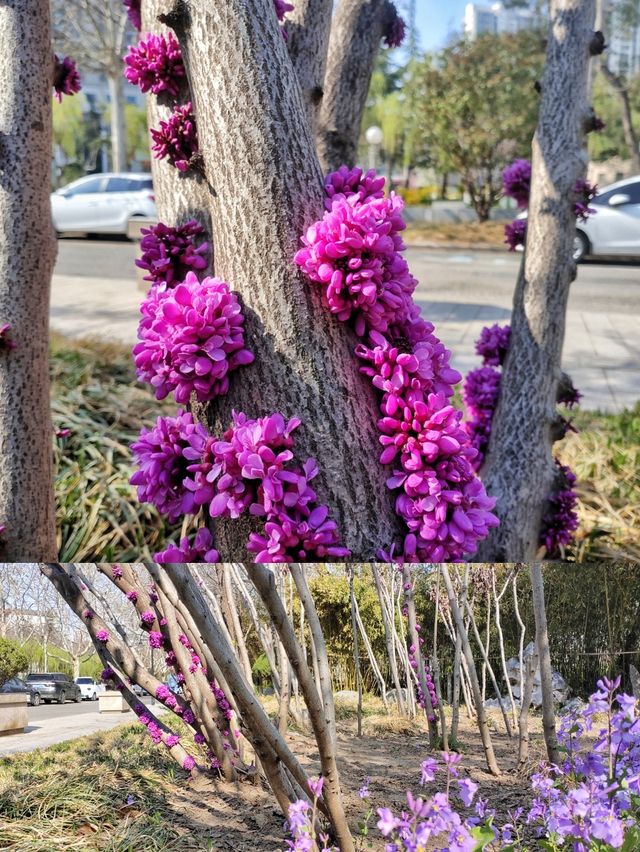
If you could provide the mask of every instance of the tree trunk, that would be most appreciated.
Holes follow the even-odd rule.
[[[538,660],[538,654],[535,652],[525,660],[526,671],[523,677],[523,688],[521,694],[521,707],[519,717],[519,738],[518,761],[518,768],[523,769],[527,762],[529,757],[529,712],[532,698],[534,678]]]
[[[405,702],[403,699],[398,671],[397,659],[394,642],[394,624],[393,603],[388,607],[384,589],[383,588],[378,566],[372,563],[371,568],[376,590],[380,604],[384,630],[385,642],[393,685],[396,692],[396,701],[399,713],[406,713]]]
[[[209,208],[209,190],[203,177],[197,172],[182,173],[163,160],[152,158],[152,172],[159,221],[171,226],[177,226],[191,219],[197,220],[205,229],[210,246],[209,266],[205,274],[213,274],[213,249],[211,237],[211,216]],[[167,10],[167,0],[146,0],[142,5],[142,33],[166,33],[166,27],[158,21],[158,15]],[[170,114],[171,107],[169,102],[154,96],[147,96],[147,115],[149,128],[157,128],[161,120],[166,120]],[[187,102],[191,96],[186,81],[179,97],[181,103]]]
[[[319,115],[318,148],[321,163],[326,172],[335,170],[344,164],[350,167],[355,165],[363,113],[379,46],[390,14],[396,14],[390,10],[388,0],[340,0],[334,15],[331,31],[323,100]]]
[[[345,544],[356,558],[368,560],[382,543],[399,539],[401,524],[394,512],[391,495],[384,486],[385,472],[377,462],[377,404],[374,390],[362,374],[354,356],[355,336],[325,309],[319,287],[304,280],[292,261],[305,227],[323,215],[322,176],[306,118],[302,97],[283,39],[269,6],[257,0],[235,0],[222,4],[193,0],[187,13],[182,5],[172,22],[181,43],[194,103],[204,169],[207,177],[216,251],[216,271],[239,295],[244,306],[247,345],[257,357],[231,385],[229,394],[206,407],[206,419],[212,432],[219,435],[230,427],[232,409],[256,418],[277,410],[285,417],[299,416],[303,425],[295,434],[298,459],[316,458],[322,475],[314,482],[321,503],[327,503]],[[226,559],[245,560],[250,519],[216,522],[218,545]]]
[[[310,127],[315,129],[318,115],[324,92],[324,86],[333,4],[332,0],[296,0],[293,11],[286,17],[286,29],[288,37],[287,46],[302,92]]]
[[[107,77],[110,105],[111,145],[112,156],[111,171],[116,172],[127,172],[127,166],[124,108],[123,76],[121,69],[116,73]]]
[[[358,698],[357,703],[357,736],[362,738],[362,682],[357,621],[356,616],[354,586],[354,568],[352,566],[348,568],[349,574],[349,592],[351,616],[352,644],[354,663],[356,675],[357,694]]]
[[[52,428],[49,405],[49,302],[51,275],[57,252],[50,211],[52,123],[51,110],[53,72],[49,3],[45,0],[14,0],[0,4],[0,213],[0,327],[8,323],[15,348],[4,346],[0,338],[0,525],[7,527],[0,534],[0,560],[22,562],[53,559],[57,556],[52,469]]]
[[[527,245],[516,288],[511,323],[511,342],[503,369],[500,396],[493,420],[488,454],[482,474],[488,493],[498,499],[494,510],[501,522],[479,546],[477,560],[483,562],[526,560],[534,557],[538,548],[543,508],[553,485],[554,467],[551,450],[556,412],[557,385],[561,375],[561,361],[569,288],[577,270],[571,254],[575,232],[573,194],[576,181],[584,176],[587,161],[584,132],[589,113],[588,69],[596,0],[556,0],[551,5],[551,19],[538,125],[533,144],[531,195],[529,207]]]
[[[623,80],[619,75],[614,74],[603,59],[600,65],[600,69],[605,79],[618,98],[620,103],[622,126],[625,143],[628,148],[634,174],[640,172],[640,141],[633,122],[633,118],[628,89]]]
[[[414,649],[413,655],[416,662],[416,674],[425,705],[424,709],[428,719],[429,741],[431,749],[436,749],[438,738],[438,729],[431,696],[427,684],[425,664],[421,644],[421,638],[418,626],[411,576],[409,565],[405,564],[402,569],[403,584],[405,596],[405,602],[407,614],[408,642]]]
[[[533,599],[533,604],[536,628],[536,646],[539,660],[541,684],[542,702],[543,728],[548,757],[551,763],[558,764],[560,756],[556,734],[552,679],[552,672],[546,614],[542,568],[541,563],[535,563],[530,566],[530,571]]]
[[[439,567],[445,583],[452,616],[461,639],[462,651],[467,661],[469,679],[476,707],[478,726],[483,745],[487,766],[491,774],[497,776],[501,774],[496,761],[485,711],[482,701],[479,683],[472,652],[464,622],[456,599],[448,568],[445,564]]]

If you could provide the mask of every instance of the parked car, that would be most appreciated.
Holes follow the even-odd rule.
[[[0,685],[0,693],[28,693],[28,703],[33,706],[38,706],[41,702],[41,697],[39,691],[35,687],[28,684],[23,680],[17,677],[13,677]]]
[[[611,184],[601,189],[590,204],[596,212],[585,221],[577,221],[573,258],[577,263],[587,257],[602,256],[617,256],[640,257],[640,175]],[[517,217],[526,218],[526,212]]]
[[[83,700],[89,700],[94,701],[98,700],[99,693],[105,691],[104,685],[97,682],[91,677],[83,676],[76,678],[75,682],[80,688]]]
[[[63,704],[68,700],[74,701],[78,703],[82,702],[82,693],[80,687],[67,675],[60,673],[41,673],[39,674],[29,674],[26,679],[27,684],[36,688],[39,693],[42,700],[46,703],[56,702],[59,704]]]
[[[147,691],[139,685],[135,683],[131,685],[131,689],[134,694],[140,697],[146,697],[149,695]]]
[[[136,217],[156,218],[156,206],[151,175],[143,173],[107,173],[90,175],[79,179],[58,190],[51,195],[51,205],[54,228],[59,234],[68,232],[127,234],[129,220]]]

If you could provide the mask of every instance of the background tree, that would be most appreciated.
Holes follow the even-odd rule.
[[[22,672],[26,671],[29,661],[27,655],[17,642],[8,639],[0,638],[0,685]]]
[[[533,143],[532,176],[525,252],[515,290],[511,322],[511,339],[503,370],[500,396],[492,425],[489,450],[481,475],[489,493],[497,498],[496,511],[501,520],[500,529],[493,529],[479,548],[479,560],[489,562],[533,558],[539,547],[539,537],[546,496],[552,492],[556,473],[551,446],[562,434],[555,405],[558,397],[569,288],[577,273],[572,254],[575,226],[576,186],[586,173],[586,135],[591,119],[589,69],[595,12],[595,0],[557,0],[551,4],[551,18],[537,129]]]
[[[126,9],[121,0],[52,0],[53,35],[55,48],[74,57],[81,70],[91,71],[105,76],[108,85],[110,105],[111,131],[112,170],[118,172],[127,171],[127,163],[124,100],[123,56],[132,33]]]
[[[419,91],[417,105],[419,133],[439,174],[457,171],[480,221],[488,220],[492,207],[502,195],[502,170],[514,158],[527,155],[536,120],[538,103],[533,88],[540,75],[543,62],[542,37],[536,30],[510,34],[484,34],[472,41],[463,38],[434,57],[427,57],[417,70]]]
[[[0,5],[0,84],[3,92],[0,104],[0,328],[0,559],[22,561],[32,558],[53,558],[56,552],[55,520],[52,481],[52,428],[49,402],[48,348],[49,344],[49,293],[56,248],[50,210],[52,131],[51,105],[54,68],[48,0],[18,0]]]

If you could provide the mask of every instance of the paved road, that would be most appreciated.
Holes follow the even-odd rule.
[[[0,758],[15,753],[32,751],[39,748],[46,748],[61,742],[85,736],[101,731],[109,730],[123,723],[129,724],[135,721],[136,717],[132,712],[99,714],[97,702],[84,702],[80,704],[68,703],[61,705],[54,704],[28,708],[28,717],[29,723],[25,733],[0,738]],[[165,710],[156,701],[154,711],[159,715]],[[150,699],[145,699],[144,703],[151,704]]]
[[[563,364],[584,394],[583,407],[617,410],[640,400],[640,345],[637,332],[637,318],[640,314],[640,263],[614,264],[591,262],[580,266],[578,277],[571,288]],[[501,252],[436,250],[413,247],[407,250],[407,258],[414,274],[420,282],[416,295],[425,316],[435,323],[437,332],[454,353],[453,363],[463,373],[478,365],[473,346],[482,325],[508,321],[520,256]],[[105,238],[100,240],[60,239],[58,262],[55,271],[51,314],[53,327],[72,336],[93,334],[131,344],[136,340],[137,307],[142,295],[135,283],[136,244],[117,238]]]

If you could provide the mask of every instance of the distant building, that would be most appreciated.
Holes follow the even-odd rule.
[[[609,0],[605,2],[604,13],[604,30],[609,47],[605,55],[608,57],[608,64],[613,73],[633,76],[640,72],[640,14],[636,16],[636,20],[624,20],[622,16],[621,0]]]
[[[463,26],[465,36],[471,40],[475,40],[478,36],[487,33],[499,34],[504,33],[513,33],[532,27],[536,21],[534,14],[526,8],[505,8],[502,3],[496,3],[489,5],[478,5],[474,3],[468,3],[465,8]]]

